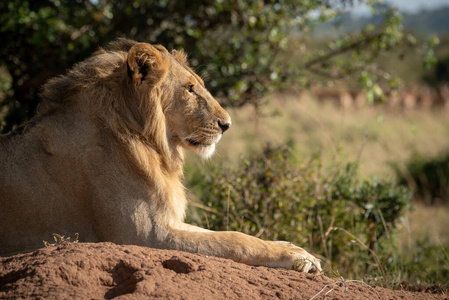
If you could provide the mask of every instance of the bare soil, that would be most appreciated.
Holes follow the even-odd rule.
[[[143,247],[108,243],[67,243],[42,249],[34,252],[7,257],[0,257],[0,299],[20,299],[24,298],[39,299],[151,299],[155,298],[180,299],[269,299],[273,298],[286,299],[335,299],[447,299],[444,295],[393,290],[383,288],[319,275],[303,274],[292,270],[272,269],[264,267],[254,267],[219,258],[176,251],[160,250]]]

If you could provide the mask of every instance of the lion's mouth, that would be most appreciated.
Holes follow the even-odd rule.
[[[193,146],[197,147],[204,146],[208,146],[207,144],[201,143],[190,139],[186,139],[187,142]]]
[[[208,158],[214,153],[215,149],[215,145],[218,141],[217,139],[215,140],[207,140],[207,142],[206,143],[197,141],[189,138],[185,138],[184,140],[184,144],[186,148],[192,150],[196,152],[201,156],[206,159]]]

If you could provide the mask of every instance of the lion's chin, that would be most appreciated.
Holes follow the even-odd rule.
[[[213,154],[215,150],[215,144],[210,144],[212,145],[196,147],[194,151],[203,158],[205,159],[209,159]]]
[[[191,150],[195,152],[200,156],[205,159],[206,159],[210,158],[213,154],[215,150],[215,143],[209,144],[204,144],[187,139],[184,143],[184,148]]]

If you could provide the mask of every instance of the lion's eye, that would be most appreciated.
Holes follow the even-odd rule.
[[[193,88],[194,86],[193,85],[189,85],[187,88],[187,89],[189,93],[193,93],[194,92]]]

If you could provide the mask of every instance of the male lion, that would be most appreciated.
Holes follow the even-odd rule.
[[[37,115],[30,121],[10,134],[0,137],[0,255],[6,255],[42,247],[42,240],[48,240],[53,232],[68,235],[78,232],[82,240],[91,242],[108,241],[120,244],[131,244],[166,249],[173,249],[232,259],[246,264],[285,268],[314,273],[321,271],[319,261],[303,249],[289,243],[264,241],[238,232],[214,232],[183,223],[186,207],[186,195],[182,184],[183,170],[183,149],[190,149],[205,157],[210,157],[223,133],[231,126],[231,118],[206,89],[202,80],[187,64],[185,54],[181,51],[168,52],[164,47],[120,39],[77,65],[65,75],[51,80],[44,86]]]

